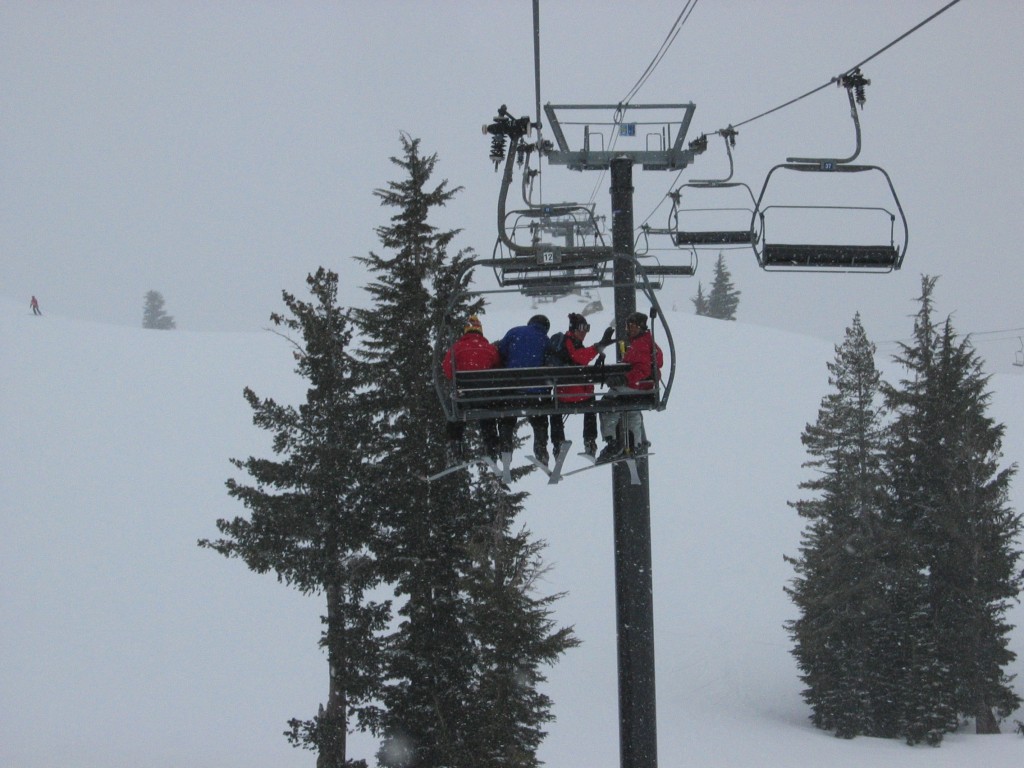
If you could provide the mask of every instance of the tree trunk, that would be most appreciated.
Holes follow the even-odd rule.
[[[979,704],[976,714],[976,734],[999,734],[1000,732],[998,721],[991,708],[984,701]]]
[[[318,743],[319,751],[316,768],[344,768],[346,764],[347,738],[347,704],[345,691],[339,682],[337,672],[345,660],[335,647],[334,639],[339,635],[334,632],[335,622],[339,620],[336,604],[340,598],[338,586],[328,585],[326,589],[327,603],[327,635],[329,639],[327,646],[329,670],[329,689],[327,705],[318,715]]]

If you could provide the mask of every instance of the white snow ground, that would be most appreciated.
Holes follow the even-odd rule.
[[[305,394],[286,342],[271,333],[163,333],[29,314],[28,306],[3,298],[0,302],[0,431],[5,445],[0,480],[0,606],[0,764],[12,768],[231,768],[312,767],[314,754],[290,748],[281,734],[289,717],[310,717],[326,694],[326,663],[318,647],[320,604],[195,544],[198,538],[217,535],[213,520],[245,512],[225,491],[224,479],[237,475],[227,459],[269,453],[269,439],[253,425],[241,388],[295,403]],[[794,613],[781,588],[792,573],[782,557],[796,552],[801,522],[788,506],[805,474],[800,434],[828,390],[826,364],[835,355],[831,343],[759,327],[671,314],[679,364],[670,409],[646,418],[655,449],[651,477],[660,764],[664,766],[809,768],[1021,766],[1024,738],[1014,733],[1014,713],[1001,736],[951,735],[936,749],[874,739],[839,740],[810,726],[782,623]],[[599,468],[549,488],[539,476],[528,478],[528,527],[549,542],[547,589],[570,593],[557,607],[561,622],[573,624],[584,643],[549,673],[558,717],[540,753],[549,766],[618,766],[610,472]],[[1007,425],[1006,463],[1024,458],[1024,375],[995,375],[991,415]],[[490,339],[526,319],[530,311],[484,315],[484,330]],[[1024,609],[1014,607],[1012,648],[1024,658]],[[565,300],[546,310],[558,328],[575,305]],[[351,756],[372,758],[375,741],[356,736]],[[580,419],[569,421],[568,435],[579,439]],[[1024,501],[1019,477],[1013,493],[1018,510]],[[1010,671],[1024,672],[1020,657]]]

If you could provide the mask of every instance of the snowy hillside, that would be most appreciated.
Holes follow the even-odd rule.
[[[281,734],[289,717],[310,717],[326,694],[326,664],[317,646],[321,604],[195,545],[198,538],[215,534],[214,520],[245,511],[225,494],[224,479],[237,475],[227,459],[269,453],[269,441],[253,424],[241,388],[294,403],[305,393],[286,342],[271,333],[231,334],[147,331],[30,314],[26,306],[0,299],[0,431],[5,443],[0,482],[0,605],[0,764],[12,768],[313,767],[314,754],[291,749]],[[872,739],[839,740],[810,726],[782,623],[794,613],[781,588],[791,574],[782,554],[795,554],[801,523],[785,501],[797,498],[803,454],[799,435],[826,392],[831,343],[748,325],[671,314],[679,365],[670,409],[646,418],[654,449],[651,476],[660,763],[664,766],[784,766],[796,768],[887,766],[1019,766],[1024,758],[1024,741],[1007,722],[1002,736],[953,735],[938,749]],[[527,526],[549,542],[547,590],[569,592],[557,610],[584,642],[549,673],[557,716],[541,754],[549,766],[618,766],[610,472],[599,468],[548,487],[540,476],[528,478]],[[995,376],[993,417],[1007,424],[1006,461],[1024,460],[1024,375]],[[482,318],[490,339],[527,317],[495,312]],[[566,302],[547,309],[557,329],[576,305]],[[372,758],[374,741],[357,736],[351,756]],[[582,424],[578,416],[567,424],[567,436],[578,441]],[[1024,657],[1024,628],[1016,629],[1012,648]],[[1024,508],[1023,478],[1017,478],[1013,505]],[[1017,606],[1010,621],[1024,626],[1024,611]],[[1013,667],[1024,687],[1024,660]]]

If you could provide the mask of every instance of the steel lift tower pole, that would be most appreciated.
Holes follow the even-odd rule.
[[[620,750],[620,768],[657,768],[657,746],[652,562],[650,520],[649,461],[637,461],[636,467],[640,483],[632,484],[629,469],[623,461],[613,464],[613,492],[614,560],[616,600]],[[625,338],[625,320],[636,308],[633,214],[632,158],[618,157],[611,161],[612,244],[614,253],[615,321],[618,338]]]
[[[681,113],[677,120],[626,122],[624,105],[545,105],[545,112],[555,145],[545,150],[550,165],[564,165],[573,170],[610,170],[611,179],[612,239],[615,324],[618,338],[626,338],[625,319],[636,310],[637,272],[634,248],[633,213],[633,169],[636,164],[645,170],[679,170],[688,166],[702,149],[686,148],[683,144],[695,108],[692,103],[628,106],[631,117],[668,111]],[[657,768],[657,743],[649,461],[635,461],[639,483],[634,484],[626,462],[613,463],[613,512],[620,746],[620,768]],[[616,115],[610,126],[628,147],[632,136],[643,148],[606,149],[599,137],[608,123],[572,120],[567,125],[584,126],[582,148],[570,149],[558,111],[585,115],[596,111]]]

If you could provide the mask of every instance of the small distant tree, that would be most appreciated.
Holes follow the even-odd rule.
[[[160,292],[151,289],[145,294],[142,327],[146,329],[154,329],[167,330],[176,328],[175,320],[164,309],[164,298]]]
[[[691,300],[695,308],[695,314],[699,316],[707,316],[709,313],[709,309],[708,298],[704,295],[703,290],[702,283],[699,282],[696,296],[692,297]]]
[[[724,262],[723,254],[719,253],[714,270],[714,277],[708,297],[706,315],[717,319],[730,320],[735,320],[736,311],[738,307],[740,291],[735,289],[730,273]]]

